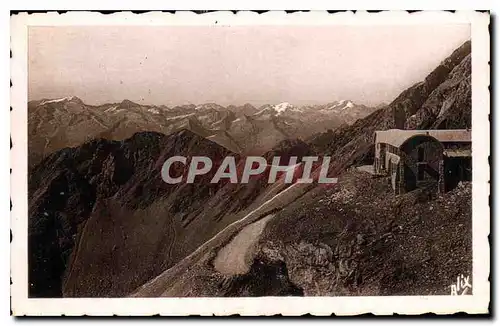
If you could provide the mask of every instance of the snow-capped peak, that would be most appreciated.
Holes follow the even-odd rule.
[[[339,112],[343,111],[347,109],[353,108],[355,106],[353,102],[349,100],[341,100],[330,104],[324,109],[321,111],[330,111]]]
[[[119,105],[116,105],[112,106],[104,111],[105,112],[112,112],[117,110],[118,106]]]
[[[66,101],[79,100],[79,98],[75,96],[68,96],[70,97],[66,97],[57,99],[48,100],[44,100],[39,104],[42,105],[50,103],[55,103],[62,102]]]
[[[287,111],[302,112],[304,111],[300,108],[298,108],[291,104],[287,102],[283,102],[272,106],[271,106],[274,111],[275,111],[277,116],[278,116]]]
[[[288,111],[299,112],[303,112],[302,108],[298,108],[291,104],[287,102],[283,102],[278,104],[272,105],[266,105],[261,108],[260,111],[256,112],[253,116],[262,116],[264,115],[279,116],[284,113]]]
[[[354,107],[354,105],[351,101],[347,101],[347,102],[342,109],[343,110],[345,109]]]
[[[274,106],[274,110],[278,113],[282,113],[286,111],[287,109],[294,108],[292,107],[294,106],[287,102],[284,102],[277,104]]]

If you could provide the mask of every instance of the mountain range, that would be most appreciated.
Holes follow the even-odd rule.
[[[28,186],[29,220],[29,293],[31,297],[145,297],[321,295],[402,295],[449,294],[449,287],[459,274],[472,275],[472,247],[471,184],[465,181],[448,193],[437,195],[420,189],[395,197],[386,178],[377,178],[354,168],[373,162],[373,131],[395,128],[416,129],[457,129],[471,127],[471,80],[470,41],[451,54],[422,81],[404,91],[391,103],[377,108],[367,108],[346,100],[319,106],[299,107],[284,103],[256,108],[250,105],[223,107],[216,104],[192,105],[180,107],[146,106],[127,101],[91,107],[75,97],[29,102],[29,156],[30,170]],[[216,161],[233,154],[240,169],[246,155],[258,153],[269,160],[275,156],[331,155],[330,174],[339,177],[336,185],[268,183],[265,177],[251,179],[248,184],[210,183],[211,174],[200,176],[194,184],[166,184],[160,177],[162,164],[167,157],[205,155]]]
[[[183,129],[188,129],[204,137],[209,137],[214,141],[238,153],[262,153],[270,149],[280,141],[293,137],[305,138],[319,131],[335,128],[343,124],[351,124],[357,119],[371,113],[374,109],[361,105],[356,105],[350,101],[340,101],[321,106],[307,107],[296,107],[288,103],[281,103],[274,105],[266,105],[258,109],[249,104],[225,107],[212,103],[171,107],[161,106],[141,105],[128,100],[117,103],[94,106],[85,104],[79,97],[72,96],[58,99],[47,99],[28,102],[29,154],[29,166],[31,167],[49,154],[62,148],[78,146],[87,140],[101,138],[115,140],[124,140],[139,131],[153,131],[168,134]]]

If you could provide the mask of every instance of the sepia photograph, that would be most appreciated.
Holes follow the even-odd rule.
[[[83,15],[78,24],[78,13],[12,17],[12,33],[24,33],[12,55],[19,60],[21,89],[13,111],[20,119],[13,121],[14,145],[22,143],[18,158],[19,188],[12,201],[25,206],[14,219],[13,251],[21,252],[13,282],[20,298],[41,304],[18,311],[43,313],[43,299],[166,298],[224,298],[280,301],[305,299],[416,300],[423,297],[445,303],[461,295],[479,304],[471,310],[486,311],[489,300],[489,268],[488,147],[489,79],[474,76],[488,73],[488,13],[417,15],[387,13],[362,15],[353,13],[293,15],[245,15],[213,12],[202,21],[202,15],[171,15],[156,23],[133,23],[135,14]],[[453,312],[453,307],[436,306],[436,311]]]

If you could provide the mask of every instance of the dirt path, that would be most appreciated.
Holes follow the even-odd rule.
[[[300,197],[312,189],[312,184],[303,184],[295,183],[272,197],[250,212],[242,218],[230,224],[214,236],[199,247],[192,253],[170,268],[141,286],[131,293],[130,296],[135,297],[147,297],[168,296],[167,292],[186,270],[191,265],[196,261],[200,259],[211,250],[218,248],[231,241],[232,236],[247,226],[281,209],[286,205]]]
[[[243,228],[233,239],[233,240],[221,249],[219,251],[214,261],[214,266],[216,270],[225,275],[233,275],[244,274],[248,272],[255,256],[257,243],[264,228],[267,223],[275,214],[271,214]]]

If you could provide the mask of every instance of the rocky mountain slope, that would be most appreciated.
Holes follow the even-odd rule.
[[[186,256],[230,223],[242,218],[250,207],[258,206],[281,188],[269,185],[266,178],[251,178],[249,184],[210,183],[219,161],[230,154],[237,158],[237,167],[240,171],[244,162],[236,155],[218,144],[185,129],[169,135],[151,132],[137,133],[125,141],[94,140],[78,147],[61,150],[50,155],[34,168],[29,178],[29,227],[30,295],[36,297],[59,296],[123,296]],[[195,179],[195,183],[167,184],[161,179],[161,169],[165,159],[177,155],[189,157],[199,155],[211,157],[214,167],[210,173]],[[289,156],[310,154],[308,146],[298,141],[286,141],[268,154],[269,160],[275,155]],[[185,173],[188,167],[183,167],[178,173]]]
[[[136,297],[165,296],[177,297],[192,296],[264,296],[287,295],[326,296],[353,295],[420,295],[449,294],[450,286],[459,274],[472,275],[471,202],[471,184],[465,184],[442,196],[433,197],[424,191],[415,191],[399,197],[390,196],[390,186],[386,179],[374,179],[366,173],[353,170],[342,175],[338,184],[334,187],[312,189],[301,196],[296,193],[282,209],[275,211],[270,207],[260,213],[260,218],[240,226],[229,234],[221,233],[216,240],[201,247],[197,251],[136,290],[132,295]],[[246,243],[253,241],[253,246],[233,255],[227,255],[224,251],[235,251],[231,244],[243,235],[247,236]],[[248,228],[257,228],[250,236]],[[237,263],[243,267],[234,268]]]

